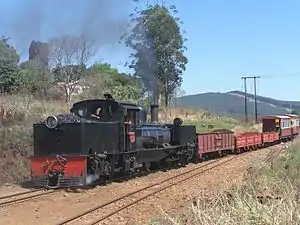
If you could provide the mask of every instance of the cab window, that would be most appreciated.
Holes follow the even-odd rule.
[[[286,128],[290,128],[291,126],[291,121],[287,121],[283,120],[281,122],[281,128],[285,129]]]
[[[125,116],[125,120],[128,122],[131,122],[131,124],[136,124],[136,111],[132,110],[126,110]]]
[[[88,119],[94,119],[102,121],[115,121],[120,120],[120,116],[119,105],[114,103],[108,102],[92,102],[90,103],[83,103],[79,105],[78,105],[74,108],[72,108],[71,112],[80,117]]]

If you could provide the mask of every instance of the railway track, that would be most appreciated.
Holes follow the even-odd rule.
[[[147,198],[165,190],[171,187],[179,184],[185,181],[222,165],[239,157],[243,155],[244,154],[233,156],[225,159],[221,158],[216,160],[189,170],[173,176],[161,181],[152,184],[137,190],[121,196],[115,198],[107,202],[98,205],[79,214],[72,217],[66,219],[54,225],[63,225],[70,224],[79,220],[78,224],[84,225],[95,225],[123,210],[138,203],[139,202]],[[91,221],[91,214],[96,211],[105,210],[106,207],[115,204],[115,209],[106,214],[101,217]],[[119,204],[123,206],[120,207],[116,206]],[[86,219],[86,221],[83,220]]]
[[[52,194],[59,191],[59,190],[56,189],[52,190],[42,190],[38,189],[40,190],[31,190],[23,192],[13,194],[5,196],[0,197],[0,207],[8,206],[14,204],[23,202],[31,200],[42,197],[47,195]]]

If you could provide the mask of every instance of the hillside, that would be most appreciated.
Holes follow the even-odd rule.
[[[265,97],[257,95],[257,100],[261,102],[267,103],[281,107],[290,109],[290,108],[298,110],[300,109],[300,101],[287,101],[274,99],[269,97]],[[227,93],[233,94],[240,95],[244,97],[244,92],[238,91],[232,91]],[[252,94],[247,93],[247,97],[253,99],[254,99],[254,95]]]
[[[244,116],[244,93],[239,91],[234,91],[225,93],[215,92],[216,93],[211,92],[193,95],[184,96],[176,100],[176,106],[188,108],[198,108],[205,109],[220,115],[227,115],[235,117],[240,117]],[[258,106],[258,115],[261,116],[273,114],[282,114],[291,112],[293,110],[300,110],[300,101],[283,101],[261,96],[257,96]],[[248,94],[248,113],[249,117],[254,116],[254,97],[252,94]]]

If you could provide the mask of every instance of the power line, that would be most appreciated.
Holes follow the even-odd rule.
[[[258,117],[257,100],[257,87],[258,79],[261,78],[265,79],[266,78],[277,78],[292,77],[296,77],[300,76],[300,73],[295,73],[293,74],[278,75],[268,76],[249,76],[241,77],[241,79],[244,79],[244,87],[245,99],[244,103],[245,115],[245,119],[247,123],[248,121],[248,115],[247,98],[248,100],[247,93],[247,79],[253,79],[254,93],[254,102],[255,118],[256,124],[258,121]],[[251,89],[252,91],[252,88]]]
[[[270,75],[260,76],[260,77],[265,79],[266,78],[279,78],[292,77],[296,77],[300,76],[300,73],[293,73],[295,74],[291,74],[279,75]]]
[[[247,85],[246,87],[247,83],[246,80],[249,79],[253,79],[254,83],[254,93],[255,109],[255,119],[256,123],[258,122],[257,109],[257,104],[256,87],[256,80],[260,78],[260,76],[249,76],[247,77],[243,77],[240,79],[244,79],[244,84],[245,100],[244,106],[245,112],[245,119],[247,123],[248,121],[248,117],[247,100]]]
[[[298,73],[289,74],[279,75],[264,75],[258,76],[262,79],[274,78],[278,78],[293,77],[300,77],[300,72]]]

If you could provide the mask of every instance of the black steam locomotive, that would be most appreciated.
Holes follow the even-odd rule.
[[[71,109],[68,115],[49,116],[45,122],[34,124],[34,155],[31,159],[31,180],[38,187],[63,187],[86,186],[98,180],[106,179],[118,173],[131,173],[141,169],[148,170],[175,164],[184,164],[198,159],[196,144],[196,126],[182,125],[182,119],[175,118],[172,124],[158,124],[158,105],[151,105],[151,121],[147,122],[147,111],[135,104],[120,102],[113,99],[111,95],[106,94],[104,99],[87,100],[75,103]]]

